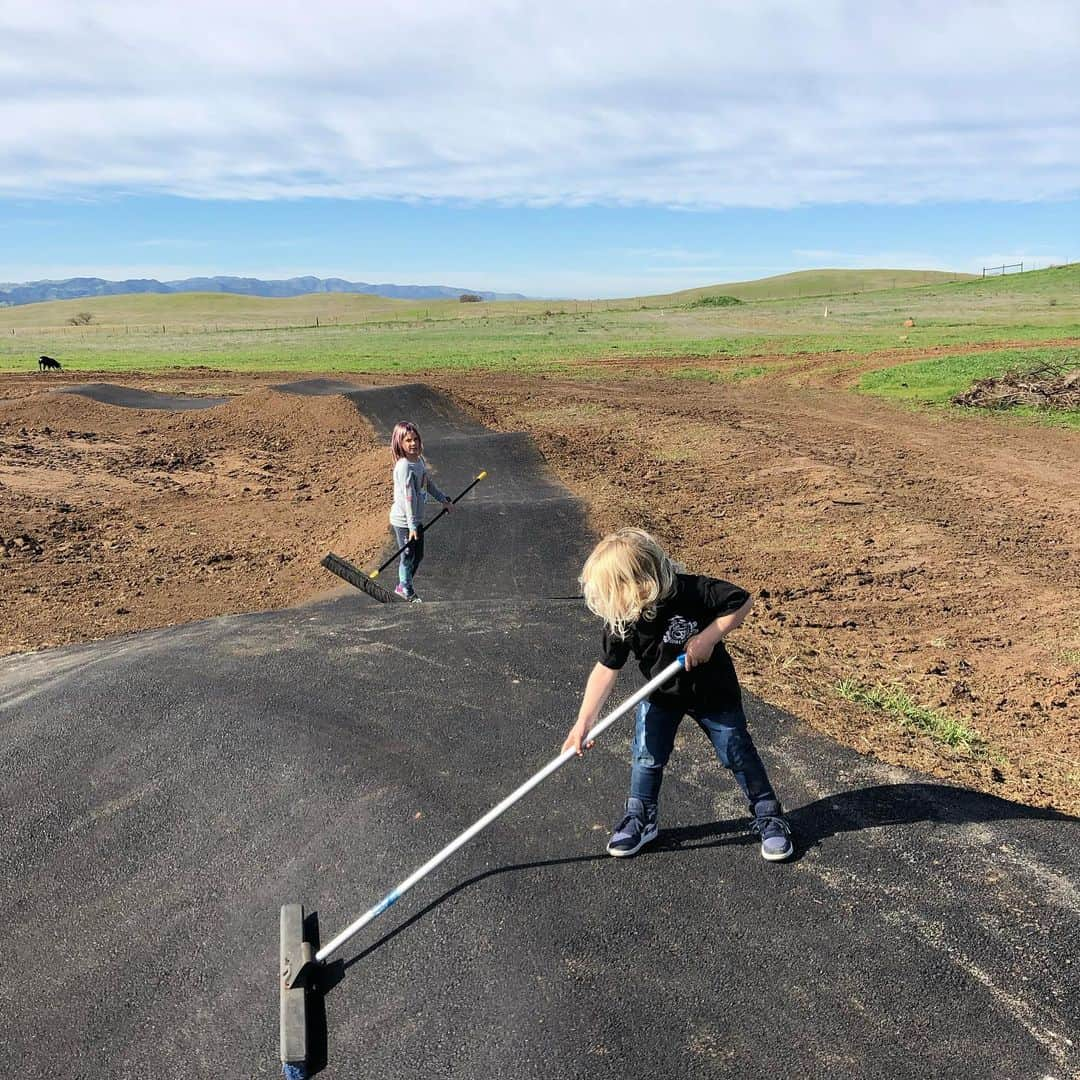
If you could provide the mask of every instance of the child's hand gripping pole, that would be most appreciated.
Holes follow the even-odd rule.
[[[339,949],[361,929],[388,909],[404,894],[451,855],[500,816],[515,803],[563,765],[577,756],[576,751],[572,747],[559,755],[402,882],[378,903],[316,953],[315,961],[321,963]],[[586,736],[591,742],[614,722],[685,667],[685,654],[681,654],[678,658],[596,724]]]
[[[414,542],[410,539],[406,544],[393,553],[378,569],[369,573],[369,578],[374,579],[407,549]],[[480,472],[467,487],[451,500],[451,504],[455,504],[462,498],[478,483],[487,476],[486,470]],[[430,529],[447,511],[445,507],[423,528]]]

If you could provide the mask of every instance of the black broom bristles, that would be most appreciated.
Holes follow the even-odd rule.
[[[343,558],[331,552],[326,555],[321,561],[321,565],[354,586],[362,590],[377,600],[383,603],[404,602],[402,598],[391,592]]]

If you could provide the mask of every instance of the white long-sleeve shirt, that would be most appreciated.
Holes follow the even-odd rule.
[[[391,524],[398,527],[405,527],[413,532],[422,521],[424,505],[429,494],[440,502],[446,502],[450,499],[435,485],[423,456],[413,463],[403,456],[395,464],[393,474],[393,503],[389,514]]]

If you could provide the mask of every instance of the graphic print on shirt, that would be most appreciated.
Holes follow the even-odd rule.
[[[677,645],[683,645],[698,632],[698,625],[696,621],[686,619],[676,614],[669,622],[662,642]]]

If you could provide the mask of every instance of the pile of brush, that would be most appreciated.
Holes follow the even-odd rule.
[[[954,396],[951,400],[954,404],[998,409],[1019,406],[1030,406],[1043,409],[1064,410],[1080,409],[1080,367],[1075,357],[1057,364],[1048,364],[1026,371],[1010,371],[1000,376],[976,381],[969,390]]]

